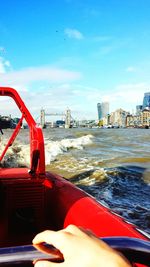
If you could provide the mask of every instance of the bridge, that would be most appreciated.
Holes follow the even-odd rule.
[[[70,128],[71,126],[71,122],[72,118],[71,115],[71,111],[72,110],[68,109],[63,113],[46,113],[44,109],[41,109],[40,116],[40,123],[43,129],[45,127],[46,123],[45,117],[48,116],[63,116],[65,119],[65,128]]]

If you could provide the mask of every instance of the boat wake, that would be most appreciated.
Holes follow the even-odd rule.
[[[45,137],[45,157],[46,165],[48,165],[52,162],[56,160],[58,156],[68,152],[70,149],[83,150],[85,146],[92,144],[92,139],[95,138],[91,135],[86,135],[76,138],[71,138],[73,139],[68,138],[57,141],[53,141],[47,138],[47,140]],[[14,143],[13,144],[8,150],[6,154],[4,159],[1,164],[2,167],[12,167],[10,168],[17,167],[29,167],[30,161],[30,149],[29,145],[19,141]],[[1,154],[3,150],[6,145],[7,141],[6,139],[2,139],[1,142],[0,152]]]
[[[150,185],[147,180],[145,182],[145,168],[134,166],[130,166],[105,169],[105,179],[95,179],[95,183],[91,184],[85,183],[86,178],[92,174],[90,173],[86,174],[83,180],[83,173],[76,178],[72,181],[79,186],[79,187],[95,197],[99,201],[109,207],[113,211],[125,218],[129,221],[145,231],[150,235],[150,206],[149,191]]]
[[[95,138],[91,135],[87,135],[77,138],[67,139],[63,139],[59,141],[53,141],[45,140],[45,149],[46,165],[48,165],[53,161],[55,160],[58,155],[63,154],[70,150],[71,149],[75,149],[80,150],[84,149],[84,145],[85,146],[92,144],[92,139]]]

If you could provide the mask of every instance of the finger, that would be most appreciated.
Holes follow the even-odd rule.
[[[68,226],[67,226],[65,230],[68,232],[70,232],[70,233],[79,237],[88,238],[86,237],[91,237],[95,239],[99,239],[98,238],[91,229],[85,228],[81,226],[78,226],[78,227],[74,225],[70,225]]]
[[[68,225],[64,230],[69,233],[73,234],[74,235],[81,236],[90,235],[94,235],[91,230],[83,228],[82,226],[70,225]]]
[[[94,233],[91,229],[85,228],[84,228],[81,226],[78,227],[74,225],[71,225],[67,226],[65,230],[68,232],[69,232],[77,236],[84,237],[84,239],[86,235],[86,239],[88,237],[90,237],[90,241],[91,239],[91,238],[98,242],[102,247],[106,248],[106,247],[108,248],[109,246],[97,236]]]
[[[33,244],[38,244],[44,242],[54,245],[55,245],[55,240],[60,241],[61,243],[62,239],[62,236],[68,236],[68,234],[72,234],[77,235],[81,234],[82,232],[77,226],[73,225],[70,225],[68,226],[64,229],[58,231],[46,230],[36,235],[33,240],[32,239]]]
[[[39,244],[43,242],[45,242],[49,244],[51,244],[55,246],[60,243],[58,242],[62,240],[59,240],[59,236],[60,236],[59,232],[52,231],[50,230],[46,230],[36,235],[33,240],[32,239],[33,244]]]
[[[33,240],[32,239],[33,244],[37,244],[39,243],[46,242],[52,244],[53,240],[58,236],[59,239],[59,235],[62,233],[66,234],[67,233],[80,235],[82,231],[77,226],[73,225],[68,225],[66,228],[58,231],[46,230],[36,235]]]
[[[49,230],[45,230],[47,231],[44,231],[36,235],[34,239],[32,241],[34,245],[39,244],[43,242],[45,242],[52,245],[61,251],[64,251],[64,248],[67,240],[68,243],[68,238],[69,240],[71,234],[68,232],[67,232],[64,230],[57,231],[57,232]]]
[[[93,230],[83,228],[82,226],[76,227],[78,226],[72,225],[67,226],[64,230],[67,231],[67,232],[77,236],[85,238],[85,236],[87,241],[87,237],[89,237],[91,241],[91,238],[101,246],[101,248],[112,250],[113,249],[109,247],[104,241],[100,240],[101,239],[97,237],[92,231]]]
[[[63,262],[64,260],[62,253],[57,249],[53,248],[55,247],[50,246],[48,247],[46,246],[42,243],[38,244],[33,244],[34,247],[41,252],[47,254],[49,254],[50,258],[51,261],[56,262],[56,261]]]
[[[81,235],[82,233],[82,227],[78,226],[78,227],[75,225],[69,224],[71,225],[69,225],[64,229],[63,230],[63,231],[76,235]]]

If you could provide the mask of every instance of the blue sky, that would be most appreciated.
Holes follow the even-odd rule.
[[[122,108],[128,111],[135,110],[135,106],[142,103],[144,92],[150,91],[150,18],[150,0],[58,0],[52,1],[26,0],[7,0],[5,1],[0,1],[0,8],[1,12],[0,21],[0,86],[11,86],[17,89],[20,93],[33,115],[37,117],[42,107],[48,112],[62,112],[68,107],[71,109],[73,117],[81,119],[87,118],[92,119],[97,119],[97,103],[103,101],[109,101],[110,105],[110,112],[118,108]],[[10,104],[6,111],[12,113],[12,107]],[[1,104],[0,113],[3,106],[4,100]]]

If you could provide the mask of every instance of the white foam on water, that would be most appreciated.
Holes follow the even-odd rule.
[[[102,168],[95,170],[93,168],[93,173],[91,168],[91,175],[90,172],[88,173],[87,169],[84,175],[84,173],[79,174],[80,179],[77,179],[77,181],[73,182],[77,185],[86,185],[84,186],[89,185],[87,186],[95,185],[98,181],[98,184],[101,180],[102,181],[107,178],[107,174],[105,170]],[[84,177],[82,176],[86,175],[86,177]]]
[[[65,153],[70,149],[78,149],[80,150],[84,148],[84,146],[92,144],[92,139],[95,138],[91,135],[86,135],[81,137],[72,139],[63,139],[59,141],[54,141],[45,139],[45,157],[46,165],[48,165],[57,158],[57,156]],[[25,166],[29,167],[30,163],[30,148],[28,144],[23,144],[16,142],[10,147],[9,147],[3,161],[2,160],[2,164],[8,167],[14,167]],[[3,139],[2,139],[0,143],[0,152],[1,154],[4,149],[6,144],[7,144],[7,140]]]
[[[7,167],[22,167],[27,166],[27,168],[30,164],[30,150],[29,145],[19,144],[17,142],[13,144],[13,145],[9,147],[2,161],[2,166]],[[5,140],[1,141],[0,150],[0,155],[4,149],[6,145],[7,141],[4,139]]]
[[[45,146],[45,151],[46,165],[50,164],[50,162],[55,160],[57,156],[66,152],[70,149],[78,149],[80,150],[84,148],[84,146],[92,144],[92,139],[95,138],[91,135],[87,135],[78,138],[70,139],[63,139],[59,141],[47,141],[46,139]]]
[[[143,178],[144,182],[150,186],[150,168],[149,168],[145,170],[143,174]]]

